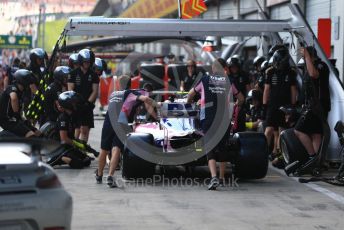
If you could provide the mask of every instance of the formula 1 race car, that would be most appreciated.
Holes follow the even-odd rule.
[[[122,176],[125,178],[136,178],[151,177],[155,172],[155,166],[174,165],[181,165],[189,167],[207,165],[205,150],[202,138],[203,134],[199,130],[198,125],[198,109],[192,109],[192,106],[183,102],[174,102],[172,103],[163,103],[159,109],[160,118],[159,122],[147,122],[140,114],[138,122],[134,127],[133,132],[128,134],[122,158]],[[227,141],[226,150],[226,160],[231,163],[233,175],[238,178],[251,179],[257,179],[264,178],[267,172],[268,166],[268,150],[265,136],[261,133],[251,132],[239,132],[234,135]]]

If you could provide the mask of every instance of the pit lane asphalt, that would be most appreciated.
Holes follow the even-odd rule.
[[[65,167],[55,168],[66,190],[72,194],[74,203],[73,210],[72,229],[178,229],[249,229],[261,230],[272,229],[344,229],[344,192],[343,187],[337,187],[319,182],[306,185],[298,183],[295,179],[286,177],[283,173],[270,167],[267,177],[261,180],[238,182],[239,187],[232,187],[228,186],[220,188],[216,191],[208,191],[203,183],[203,177],[208,175],[207,168],[198,168],[192,175],[192,179],[179,179],[184,175],[182,168],[170,168],[164,178],[157,176],[154,181],[150,181],[146,184],[131,182],[126,183],[119,181],[123,187],[110,189],[104,183],[100,185],[95,183],[94,172],[97,166],[97,162],[93,161],[90,168],[79,170],[72,170]],[[96,117],[95,128],[91,130],[90,145],[99,150],[102,122],[102,117]],[[121,179],[120,172],[116,171],[117,178]]]

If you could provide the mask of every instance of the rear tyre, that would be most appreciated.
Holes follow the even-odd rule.
[[[298,160],[299,162],[303,162],[307,161],[308,157],[307,151],[306,150],[295,134],[293,127],[292,129],[288,129],[281,132],[280,139],[280,147],[286,164],[290,164]]]
[[[235,176],[239,178],[246,179],[260,179],[265,177],[267,173],[268,167],[268,148],[266,139],[264,133],[250,132],[240,132],[235,134],[232,141],[236,142],[237,156],[234,162],[235,166]]]
[[[138,133],[132,133],[128,135],[128,136],[122,157],[122,177],[126,179],[149,178],[153,176],[155,172],[155,164],[145,161],[130,150],[132,145],[141,146],[143,141],[149,144],[153,145],[154,139],[152,134]]]

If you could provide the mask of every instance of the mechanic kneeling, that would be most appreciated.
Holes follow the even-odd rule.
[[[91,164],[91,158],[73,146],[73,141],[75,128],[74,126],[75,122],[73,122],[73,114],[83,105],[83,100],[81,96],[73,91],[67,91],[60,94],[58,98],[58,107],[60,112],[61,112],[57,120],[57,127],[59,131],[60,138],[62,145],[57,151],[60,153],[48,161],[51,166],[64,164],[68,164],[72,168],[79,169],[87,167]]]
[[[0,103],[0,126],[5,130],[17,136],[22,137],[29,137],[40,136],[40,132],[21,116],[22,110],[21,112],[22,105],[21,105],[23,93],[26,91],[30,91],[30,87],[34,82],[34,77],[31,71],[21,69],[14,72],[14,84],[8,86],[1,96]]]

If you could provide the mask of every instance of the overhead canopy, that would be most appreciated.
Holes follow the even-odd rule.
[[[204,20],[192,20],[170,19],[152,19],[112,18],[90,17],[84,18],[80,17],[71,18],[65,29],[67,31],[67,35],[74,36],[92,35],[105,36],[163,36],[167,37],[190,36],[251,36],[255,35],[258,36],[265,32],[278,32],[289,31],[292,27],[289,20]]]
[[[136,36],[134,37],[117,37],[101,38],[84,41],[75,43],[71,43],[66,45],[63,50],[64,52],[68,52],[81,49],[86,47],[107,46],[112,46],[118,44],[128,44],[143,43],[147,43],[156,41],[164,39],[166,39],[166,37],[142,37]],[[196,39],[189,37],[170,37],[167,39],[177,39],[187,41],[195,40],[199,41],[202,39]]]

